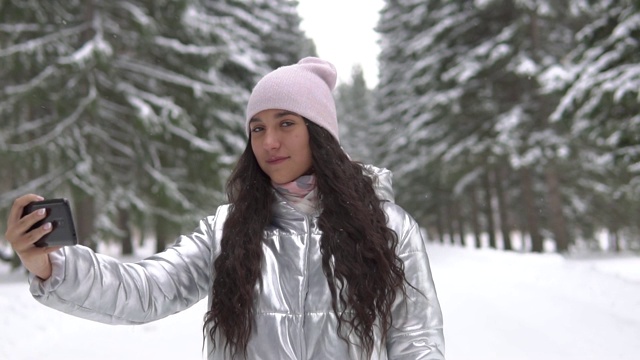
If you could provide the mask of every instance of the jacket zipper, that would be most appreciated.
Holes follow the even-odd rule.
[[[305,239],[304,250],[303,277],[303,292],[300,296],[301,321],[300,344],[302,359],[307,359],[306,343],[304,333],[306,318],[306,311],[305,304],[309,288],[308,280],[309,282],[308,270],[309,256],[310,242],[312,238],[311,220],[310,216],[306,215],[304,217],[304,223],[306,232]]]

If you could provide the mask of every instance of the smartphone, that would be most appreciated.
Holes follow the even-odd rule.
[[[33,225],[28,231],[30,231],[41,226],[47,222],[51,222],[52,226],[52,230],[36,242],[35,246],[39,247],[68,246],[77,245],[78,241],[71,211],[68,200],[64,198],[51,199],[29,203],[24,209],[23,216],[42,208],[46,209],[46,217]]]

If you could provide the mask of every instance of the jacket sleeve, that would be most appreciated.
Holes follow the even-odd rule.
[[[406,278],[411,286],[406,285],[406,299],[400,292],[392,308],[392,325],[388,333],[387,342],[387,352],[390,360],[443,359],[445,351],[443,329],[443,319],[436,291],[424,242],[418,225],[414,219],[397,205],[388,204],[387,208],[390,222],[390,228],[395,229],[399,239],[398,250],[399,257],[404,263],[404,270]]]
[[[171,248],[136,263],[124,263],[110,257],[95,253],[91,249],[81,246],[66,247],[49,255],[54,269],[52,276],[44,281],[32,275],[30,279],[30,290],[35,299],[47,306],[78,317],[110,324],[140,324],[160,319],[190,307],[208,295],[211,267],[213,238],[218,235],[214,225],[217,215],[202,220],[192,234],[179,237]]]

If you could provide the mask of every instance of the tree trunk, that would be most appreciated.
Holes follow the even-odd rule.
[[[93,194],[88,194],[79,188],[75,188],[73,192],[74,214],[74,221],[76,226],[76,230],[78,238],[78,243],[87,246],[95,251],[97,248],[97,242],[94,237],[95,231],[95,220],[96,216],[95,205],[95,200]],[[93,23],[95,6],[92,0],[85,4],[83,16],[84,20],[89,24]],[[95,36],[95,31],[92,27],[88,27],[80,34],[80,40],[83,44],[88,42]],[[90,92],[86,82],[82,82],[77,85],[83,90],[86,95]]]
[[[542,253],[544,249],[543,246],[543,240],[540,233],[539,222],[540,224],[539,215],[539,210],[535,203],[535,199],[533,185],[532,173],[530,169],[524,168],[520,171],[521,179],[522,199],[523,205],[523,209],[525,213],[527,231],[531,239],[531,251],[533,252]]]
[[[75,192],[73,200],[75,212],[74,213],[74,218],[78,239],[78,243],[86,246],[94,250],[97,250],[97,244],[94,238],[95,228],[95,202],[93,197],[85,193],[80,190]]]
[[[465,230],[464,221],[464,217],[461,211],[460,202],[458,201],[454,201],[454,211],[456,215],[457,233],[458,231],[459,242],[462,247],[466,247]]]
[[[447,218],[445,219],[447,227],[447,230],[449,234],[449,241],[453,246],[455,243],[455,238],[454,221],[456,217],[455,214],[453,202],[450,196],[448,196],[447,199],[447,207],[446,205]]]
[[[476,186],[472,185],[469,191],[470,200],[471,204],[471,223],[474,236],[475,243],[475,247],[479,249],[482,247],[480,234],[479,215],[480,214],[479,207],[476,195]]]
[[[156,252],[161,252],[165,250],[168,244],[171,240],[171,232],[168,220],[165,219],[159,216],[155,216]]]
[[[620,252],[620,247],[619,234],[617,230],[609,230],[608,233],[609,248],[609,252],[613,252],[618,253]]]
[[[441,196],[438,194],[436,194],[437,199],[436,202],[436,229],[438,233],[439,242],[444,244],[444,225],[443,212],[444,212],[441,200]]]
[[[418,223],[424,230],[423,237],[424,235],[424,241],[429,242],[433,242],[435,238],[435,237],[433,233],[433,225],[430,221],[429,215],[423,214],[419,218],[415,218]]]
[[[500,226],[502,235],[503,245],[504,250],[512,250],[512,244],[510,234],[510,227],[507,205],[506,196],[502,182],[507,176],[507,172],[505,167],[500,167],[500,169],[495,172],[495,186],[498,203],[498,210],[500,221]]]
[[[121,237],[121,243],[122,255],[129,255],[133,254],[133,248],[132,235],[129,218],[129,211],[122,208],[118,208],[118,227],[122,234]]]
[[[568,251],[569,243],[569,238],[567,230],[566,223],[563,212],[563,203],[558,175],[556,169],[550,164],[545,171],[548,190],[549,214],[551,226],[554,235],[557,253],[563,253]]]
[[[488,171],[483,174],[482,179],[483,188],[484,192],[484,199],[485,203],[483,207],[485,216],[487,223],[487,231],[489,238],[489,247],[495,249],[497,248],[496,243],[495,226],[493,216],[492,198],[491,191],[491,185]]]

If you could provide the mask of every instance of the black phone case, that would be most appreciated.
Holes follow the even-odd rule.
[[[47,212],[47,216],[33,225],[28,231],[30,231],[41,226],[46,222],[51,222],[53,228],[52,231],[45,235],[34,244],[38,247],[68,246],[77,244],[77,237],[72,215],[69,204],[67,199],[62,198],[60,199],[52,199],[30,203],[24,209],[23,216],[39,209],[45,208]]]

